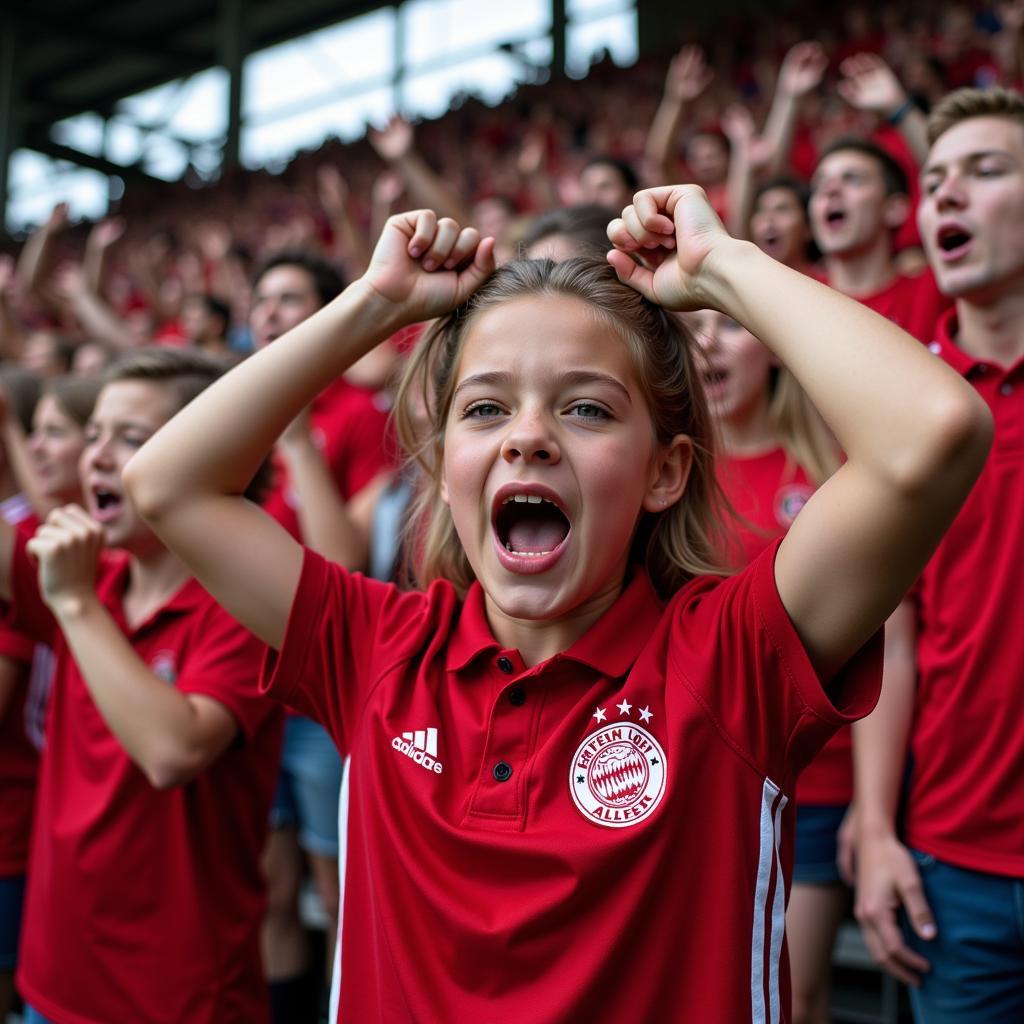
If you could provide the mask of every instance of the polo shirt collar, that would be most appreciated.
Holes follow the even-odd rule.
[[[955,307],[947,310],[942,314],[937,322],[935,340],[928,345],[929,350],[938,355],[963,377],[967,378],[974,372],[984,368],[994,368],[1002,375],[1007,375],[1018,369],[1024,360],[1020,360],[1011,367],[1004,367],[968,353],[960,347],[957,341],[959,327]]]
[[[660,619],[664,608],[646,573],[640,569],[634,569],[617,601],[595,624],[566,651],[557,657],[579,662],[608,677],[621,677],[630,670]],[[449,671],[459,671],[483,654],[501,649],[492,633],[486,616],[483,590],[478,582],[474,582],[468,591],[448,646],[447,667]]]
[[[130,558],[125,552],[115,551],[100,556],[106,564],[100,571],[100,582],[96,590],[101,601],[108,609],[116,608],[121,620],[125,622],[123,600],[129,582]],[[190,577],[173,595],[144,622],[135,628],[132,633],[141,631],[163,616],[188,614],[203,603],[205,592],[195,577]]]

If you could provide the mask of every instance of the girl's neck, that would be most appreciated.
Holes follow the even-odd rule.
[[[719,422],[719,429],[724,449],[730,455],[740,457],[751,457],[763,454],[776,448],[779,443],[776,431],[770,417],[770,398],[766,389],[748,407],[738,410],[728,417],[723,417]]]
[[[606,586],[561,618],[552,620],[523,620],[508,615],[485,593],[485,606],[489,625],[495,638],[504,648],[518,650],[527,667],[533,667],[568,649],[589,630],[592,625],[612,607],[622,592],[625,570],[624,565],[622,573],[616,573]]]
[[[186,567],[168,549],[160,548],[143,554],[131,553],[129,579],[123,602],[126,617],[129,627],[134,628],[147,620],[173,597],[189,579],[190,575]]]

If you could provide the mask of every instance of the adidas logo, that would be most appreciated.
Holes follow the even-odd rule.
[[[443,764],[437,760],[437,728],[430,728],[423,730],[417,730],[413,732],[404,732],[401,737],[395,736],[391,743],[392,747],[426,769],[440,775],[443,770]]]

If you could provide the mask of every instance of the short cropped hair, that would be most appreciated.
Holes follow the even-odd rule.
[[[639,180],[637,174],[629,164],[622,160],[607,154],[593,156],[587,160],[580,173],[594,166],[608,166],[617,171],[627,189],[635,192],[639,186]]]
[[[929,145],[933,144],[948,130],[964,121],[978,117],[1002,117],[1012,120],[1024,129],[1024,96],[1014,90],[998,86],[984,89],[974,88],[964,88],[956,90],[948,95],[934,107],[927,121],[927,134]]]
[[[887,196],[900,195],[909,195],[909,182],[905,171],[889,152],[877,144],[869,140],[854,136],[848,136],[836,140],[823,151],[819,159],[818,166],[828,157],[838,152],[853,151],[867,156],[876,161],[882,174]]]
[[[254,289],[269,271],[281,266],[294,266],[306,272],[311,279],[321,305],[325,306],[345,288],[345,282],[340,272],[330,263],[319,256],[307,251],[295,249],[281,251],[270,256],[259,266],[252,279]]]
[[[227,370],[230,364],[198,350],[189,348],[150,347],[133,351],[115,361],[108,369],[102,379],[104,384],[131,381],[141,381],[163,386],[175,397],[172,414],[181,410]],[[269,487],[271,470],[269,461],[265,461],[246,490],[245,497],[257,503],[264,497]],[[223,429],[232,429],[232,425],[226,423]]]

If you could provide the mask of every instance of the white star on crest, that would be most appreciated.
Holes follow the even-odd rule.
[[[592,716],[597,722],[601,722],[606,720],[606,711],[602,708],[598,707]]]
[[[627,702],[624,697],[623,702],[617,705],[621,715],[629,715],[632,705]]]
[[[649,722],[653,715],[648,706],[643,707],[645,708],[640,709],[639,714],[641,720],[645,723]]]

